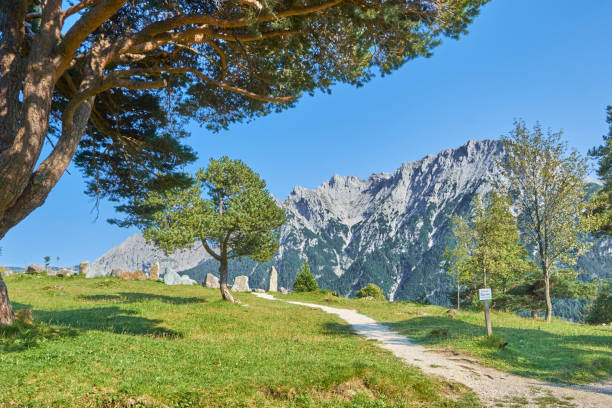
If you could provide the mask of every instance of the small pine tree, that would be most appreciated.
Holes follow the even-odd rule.
[[[315,279],[314,275],[311,273],[309,265],[305,260],[301,267],[300,271],[297,275],[293,287],[294,292],[310,292],[318,290],[318,284]]]
[[[590,312],[585,321],[590,324],[600,324],[605,323],[607,324],[612,322],[612,279],[606,286],[602,287],[598,296],[591,307]]]
[[[382,289],[376,285],[371,283],[356,292],[356,296],[359,298],[371,297],[377,300],[387,300]]]

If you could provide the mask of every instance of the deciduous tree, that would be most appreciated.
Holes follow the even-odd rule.
[[[523,122],[519,121],[508,135],[503,138],[506,154],[501,164],[507,181],[507,187],[514,199],[514,203],[520,214],[519,221],[525,242],[535,248],[535,256],[540,267],[543,279],[546,308],[546,320],[550,322],[552,315],[552,303],[550,289],[551,275],[565,270],[561,266],[575,264],[577,257],[588,248],[583,239],[589,224],[581,218],[588,208],[584,178],[588,169],[586,160],[575,150],[568,153],[567,144],[561,140],[561,132],[544,131],[538,123],[530,131]]]
[[[495,290],[504,293],[510,286],[512,281],[527,271],[527,253],[520,241],[516,218],[511,212],[509,199],[495,191],[491,191],[484,201],[478,196],[474,197],[471,213],[464,218],[456,215],[452,217],[455,240],[454,244],[446,249],[444,257],[447,271],[457,281],[457,308],[460,308],[460,286],[467,284],[475,288],[492,286]]]

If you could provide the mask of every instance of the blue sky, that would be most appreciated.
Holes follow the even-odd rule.
[[[214,135],[194,125],[189,143],[198,151],[200,158],[193,169],[204,166],[210,157],[225,155],[243,160],[266,179],[271,193],[284,200],[296,184],[313,189],[336,173],[367,178],[371,173],[394,170],[406,161],[412,161],[447,148],[460,146],[470,139],[497,138],[511,129],[514,118],[522,118],[531,124],[537,120],[554,130],[563,129],[569,145],[584,153],[591,147],[601,143],[602,135],[606,133],[605,106],[612,104],[612,0],[593,0],[581,2],[565,0],[494,0],[484,8],[466,36],[458,41],[446,39],[431,58],[412,61],[390,76],[375,79],[362,88],[335,87],[332,94],[303,98],[295,109],[263,118],[249,124],[234,126],[228,131]],[[114,216],[112,204],[104,203],[96,220],[92,201],[81,193],[85,188],[77,168],[70,167],[71,175],[65,174],[44,205],[8,233],[0,243],[2,250],[0,264],[21,266],[42,261],[43,256],[60,257],[58,264],[72,265],[85,260],[93,260],[138,230],[113,227],[104,221]]]

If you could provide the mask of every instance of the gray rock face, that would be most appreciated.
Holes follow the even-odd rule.
[[[186,275],[181,276],[177,272],[170,270],[164,274],[164,283],[168,285],[190,285],[197,284],[197,282]]]
[[[250,292],[250,290],[248,282],[248,276],[247,276],[241,275],[243,276],[237,276],[235,279],[231,289],[234,292]]]
[[[278,273],[275,267],[273,266],[272,265],[270,272],[270,277],[268,289],[268,292],[277,292],[278,290]]]
[[[90,267],[90,263],[87,261],[79,264],[79,274],[82,275],[86,275],[89,273]]]
[[[44,266],[36,264],[30,264],[26,270],[26,274],[40,274],[46,271],[46,269]]]
[[[155,262],[155,263],[151,268],[149,271],[149,277],[151,280],[155,280],[159,279],[159,273],[160,267],[159,262]]]
[[[220,288],[219,279],[215,276],[209,273],[206,276],[205,285],[206,287],[211,288]]]

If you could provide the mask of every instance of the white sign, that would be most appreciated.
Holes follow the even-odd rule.
[[[491,288],[487,288],[483,289],[479,289],[479,298],[481,301],[486,300],[492,300],[492,292]]]

